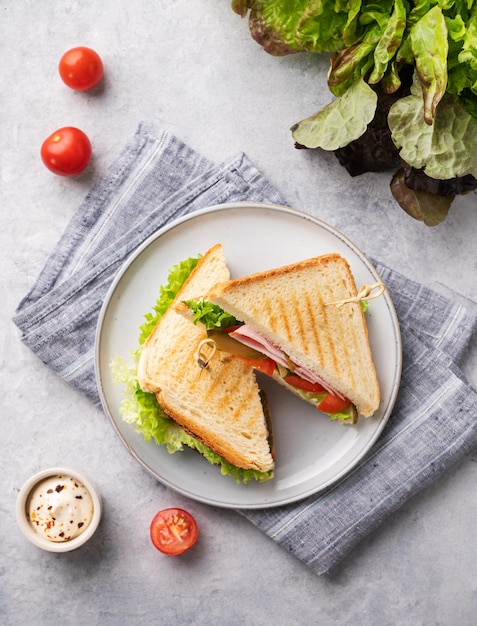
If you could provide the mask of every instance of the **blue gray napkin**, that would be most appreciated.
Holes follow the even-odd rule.
[[[477,396],[466,380],[458,364],[477,326],[477,305],[453,293],[444,294],[416,283],[376,261],[375,266],[386,284],[394,303],[400,323],[403,343],[403,365],[402,382],[393,413],[384,432],[371,451],[351,473],[324,492],[284,507],[240,512],[269,536],[303,561],[317,574],[328,572],[358,543],[415,493],[436,481],[442,473],[477,444]],[[21,331],[23,340],[39,358],[57,374],[96,403],[100,402],[94,374],[94,340],[97,320],[104,297],[117,271],[139,245],[165,224],[195,210],[220,203],[239,201],[263,201],[283,204],[287,202],[242,153],[219,165],[210,162],[175,137],[142,123],[134,136],[102,178],[94,185],[71,220],[32,288],[18,306],[13,321]]]

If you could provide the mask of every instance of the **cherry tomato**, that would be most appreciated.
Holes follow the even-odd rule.
[[[198,526],[193,516],[185,510],[178,508],[168,508],[157,513],[153,519],[150,526],[150,535],[152,542],[156,548],[164,554],[174,556],[179,555],[187,551],[196,543],[198,536]]]
[[[234,355],[239,358],[251,366],[255,369],[271,377],[275,369],[276,364],[274,360],[270,358],[256,359],[246,358],[239,355]]]
[[[341,398],[332,394],[328,393],[326,397],[317,405],[317,409],[325,413],[331,414],[332,413],[338,413],[345,410],[349,407],[351,403],[349,400]]]
[[[92,153],[91,144],[86,134],[82,131],[73,127],[65,127],[57,130],[44,141],[41,147],[41,157],[45,166],[57,175],[66,176],[74,176],[82,172],[88,165],[91,159]]]
[[[95,87],[101,80],[103,76],[104,70],[102,61],[99,55],[93,50],[87,47],[77,47],[66,51],[61,58],[59,64],[59,73],[64,83],[69,87],[75,90],[84,91]]]
[[[307,392],[316,393],[321,393],[325,392],[325,388],[321,384],[317,383],[313,383],[306,380],[296,375],[289,375],[284,377],[285,382],[292,386]]]

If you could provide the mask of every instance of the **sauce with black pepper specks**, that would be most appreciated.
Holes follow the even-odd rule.
[[[70,541],[81,534],[88,527],[93,515],[93,502],[90,494],[84,485],[71,476],[63,475],[50,477],[42,481],[32,489],[27,506],[27,513],[29,521],[36,532],[51,541],[58,542]]]

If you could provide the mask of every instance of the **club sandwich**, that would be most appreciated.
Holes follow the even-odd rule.
[[[272,377],[286,388],[315,406],[321,411],[342,422],[355,424],[359,414],[367,418],[375,413],[380,403],[380,390],[369,342],[367,326],[353,275],[347,260],[337,253],[330,253],[278,268],[218,283],[201,298],[191,299],[183,298],[176,310],[206,330],[207,336],[215,341],[218,351],[225,350]]]
[[[253,368],[248,363],[232,357],[228,352],[220,351],[210,358],[216,346],[208,341],[206,329],[201,325],[195,325],[174,310],[174,305],[202,293],[208,293],[214,285],[229,279],[230,275],[221,245],[217,244],[205,253],[177,294],[173,303],[166,311],[145,342],[140,356],[137,374],[138,382],[142,390],[155,395],[164,412],[188,433],[229,463],[241,469],[263,472],[263,479],[272,477],[274,462],[270,441],[271,430],[266,402],[258,386]]]

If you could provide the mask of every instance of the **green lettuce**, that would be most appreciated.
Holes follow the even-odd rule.
[[[405,166],[419,170],[423,175],[404,176],[398,170],[391,185],[394,196],[405,211],[433,226],[444,219],[454,195],[477,188],[474,124],[477,119],[477,3],[472,0],[368,0],[298,0],[233,0],[232,7],[242,17],[248,16],[251,35],[265,50],[276,55],[298,52],[331,53],[328,86],[335,99],[319,111],[293,125],[290,132],[298,147],[333,151],[352,176],[367,171],[383,171],[402,159]],[[436,193],[434,180],[448,181],[445,194]],[[388,123],[384,113],[396,99]],[[420,89],[409,90],[413,74]],[[440,206],[431,217],[433,201]],[[420,187],[411,187],[417,179]],[[376,142],[378,129],[381,140]]]
[[[423,110],[425,106],[419,81],[415,81],[409,96],[399,99],[390,109],[388,120],[394,143],[400,150],[400,157],[412,167],[423,170],[427,176],[437,179],[448,179],[469,175],[477,176],[477,119],[468,112],[458,97],[446,93],[437,109],[432,126],[426,123]]]
[[[325,150],[334,150],[347,145],[352,141],[358,138],[365,132],[375,113],[377,102],[376,92],[360,77],[343,96],[337,98],[314,115],[292,126],[292,136],[296,142],[309,148],[321,148]]]
[[[142,346],[145,341],[174,300],[177,294],[193,270],[197,265],[201,257],[200,256],[190,258],[175,265],[169,271],[167,283],[159,288],[159,296],[153,308],[153,312],[145,315],[145,322],[140,326],[139,344]]]
[[[183,302],[191,309],[194,314],[193,319],[193,324],[202,323],[207,331],[215,328],[222,329],[228,328],[236,325],[240,323],[234,316],[224,311],[220,306],[205,300],[188,300]]]
[[[270,54],[280,56],[303,51],[314,52],[337,50],[343,46],[342,34],[347,24],[348,14],[344,9],[348,3],[343,0],[283,0],[279,2],[275,0],[232,0],[232,7],[234,11],[244,18],[250,10],[250,31],[252,36]]]
[[[427,124],[432,125],[435,115],[437,105],[441,100],[446,90],[447,81],[448,32],[444,15],[440,6],[436,6],[431,9],[411,28],[410,35],[411,48],[415,62],[416,71],[421,88],[421,96],[423,103],[422,116]]]
[[[238,483],[246,483],[252,480],[263,481],[271,478],[273,472],[261,472],[257,470],[239,468],[228,462],[199,441],[192,437],[182,428],[167,416],[159,404],[154,394],[145,392],[140,388],[137,378],[137,368],[143,344],[172,302],[187,278],[200,260],[200,256],[191,258],[176,265],[170,270],[167,284],[161,287],[158,298],[152,312],[145,315],[145,321],[139,329],[139,346],[131,355],[131,361],[128,365],[122,356],[115,356],[110,364],[110,370],[115,383],[124,385],[120,414],[124,421],[134,425],[137,432],[141,433],[146,441],[153,441],[159,445],[165,445],[169,453],[181,452],[186,446],[201,453],[209,463],[220,466],[221,474],[230,476]]]

